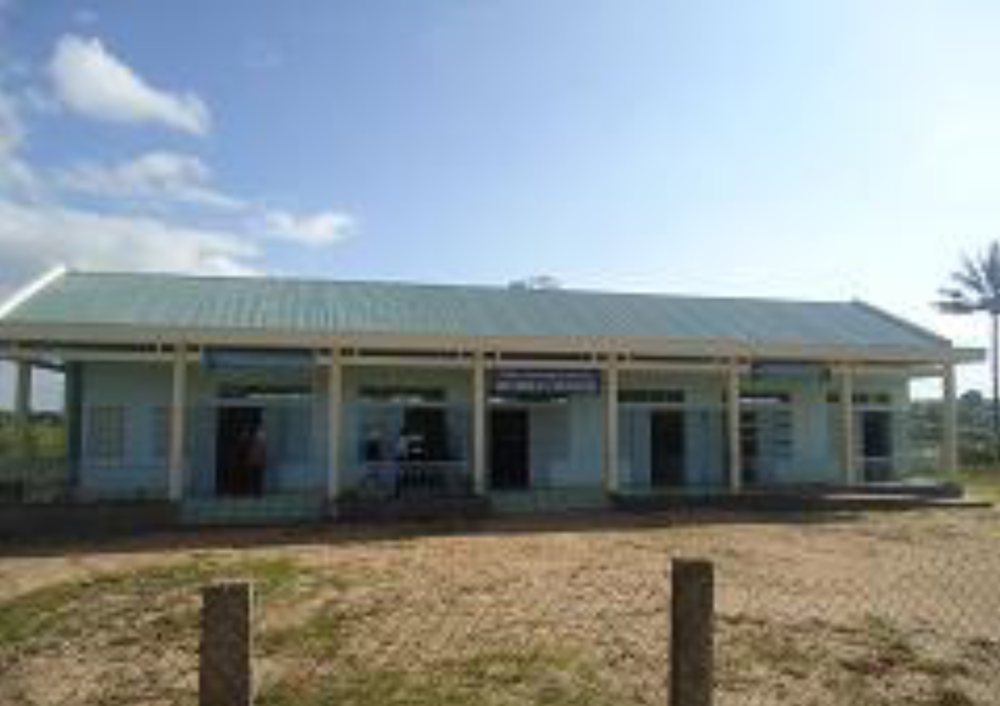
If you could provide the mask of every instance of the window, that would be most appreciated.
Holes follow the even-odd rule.
[[[445,402],[446,396],[444,389],[434,388],[398,386],[365,386],[360,389],[360,396],[364,401],[407,405],[424,404],[439,404]]]
[[[682,390],[664,389],[626,389],[619,392],[619,400],[621,403],[650,404],[683,404],[685,400],[685,395]]]
[[[852,398],[855,405],[864,406],[891,406],[892,402],[892,396],[888,393],[855,393]],[[836,392],[828,394],[827,401],[831,404],[839,404],[840,400],[840,394]]]
[[[121,461],[124,456],[124,409],[119,406],[98,406],[91,408],[89,416],[87,444],[88,455],[95,460],[110,462]]]

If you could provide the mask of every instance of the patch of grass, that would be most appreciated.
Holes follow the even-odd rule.
[[[545,704],[549,706],[610,706],[621,702],[609,685],[598,680],[592,667],[580,656],[567,651],[530,650],[523,652],[492,652],[445,660],[420,670],[401,667],[379,669],[363,663],[328,664],[330,671],[286,678],[265,691],[258,702],[263,706],[322,706],[328,704],[343,706],[488,706],[504,704]]]
[[[10,650],[25,648],[55,636],[65,638],[87,634],[92,627],[102,631],[110,619],[140,625],[151,626],[162,639],[175,639],[191,626],[197,605],[192,602],[201,587],[214,581],[237,578],[252,581],[258,594],[266,599],[288,588],[301,578],[303,571],[295,562],[285,558],[253,558],[234,561],[223,558],[198,557],[177,564],[106,575],[44,587],[7,601],[0,601],[0,655]],[[131,642],[127,635],[118,635],[120,641]]]

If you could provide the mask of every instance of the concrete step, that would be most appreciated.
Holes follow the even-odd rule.
[[[322,497],[310,495],[275,495],[256,498],[196,498],[186,499],[181,506],[181,522],[188,525],[207,526],[251,526],[306,523],[323,519],[326,514],[326,502]]]

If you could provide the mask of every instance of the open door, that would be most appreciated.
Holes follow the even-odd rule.
[[[682,487],[685,483],[686,441],[684,412],[677,410],[661,410],[652,412],[650,416],[650,432],[651,484],[655,487]]]
[[[891,412],[883,410],[866,410],[861,413],[861,440],[864,469],[864,478],[866,482],[878,482],[890,480],[892,474],[893,441],[892,434],[892,419]]]
[[[262,495],[266,465],[266,441],[263,434],[263,410],[259,407],[219,407],[216,442],[216,493],[223,496],[257,496]]]
[[[490,451],[491,487],[500,490],[526,489],[530,486],[529,421],[529,414],[527,409],[493,409],[490,415]]]

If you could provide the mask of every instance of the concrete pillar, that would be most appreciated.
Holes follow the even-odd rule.
[[[477,355],[475,361],[473,369],[472,422],[472,467],[474,492],[478,495],[486,495],[488,487],[487,478],[486,421],[488,400],[486,390],[486,373],[485,364],[481,355]]]
[[[743,484],[743,465],[741,441],[740,386],[740,372],[738,366],[734,363],[729,367],[727,381],[727,427],[729,470],[729,484],[731,492],[738,492],[742,490]]]
[[[32,365],[27,361],[19,360],[16,364],[14,420],[14,428],[16,436],[17,451],[20,456],[25,457],[29,456],[30,446],[29,436],[30,432],[29,426],[31,413],[32,389]]]
[[[334,348],[330,353],[330,362],[327,379],[328,385],[327,397],[328,401],[328,437],[327,500],[336,501],[340,496],[342,489],[341,449],[342,443],[343,413],[343,365],[340,351]]]
[[[603,441],[605,490],[609,493],[616,493],[620,490],[619,461],[618,455],[619,447],[619,374],[617,363],[613,360],[604,370],[605,383],[603,389]]]
[[[178,344],[174,351],[169,432],[168,496],[171,501],[177,502],[183,499],[185,470],[185,445],[187,405],[187,348],[182,344]]]
[[[843,367],[840,372],[840,388],[839,392],[840,404],[840,410],[841,446],[840,455],[845,484],[849,486],[857,485],[859,481],[855,449],[856,445],[855,437],[854,388],[854,372],[848,367]]]
[[[959,469],[958,442],[957,384],[954,363],[946,363],[942,368],[943,406],[941,458],[940,462],[943,472],[950,474],[956,473]]]

